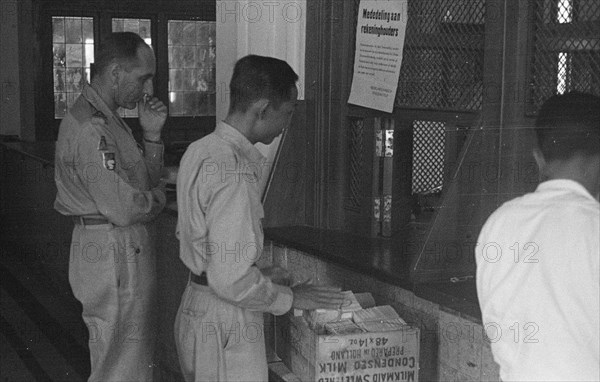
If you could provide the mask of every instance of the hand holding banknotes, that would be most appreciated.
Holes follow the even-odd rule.
[[[291,287],[293,294],[293,300],[292,307],[296,309],[308,310],[321,309],[338,309],[344,304],[344,297],[339,287],[319,285],[314,285],[311,280],[308,280]]]

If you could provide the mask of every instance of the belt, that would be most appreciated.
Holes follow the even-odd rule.
[[[74,224],[77,224],[85,226],[92,225],[99,225],[110,224],[110,222],[105,217],[101,216],[72,216],[72,217]]]
[[[201,275],[197,275],[193,273],[190,273],[190,278],[193,283],[204,286],[208,286],[208,282],[207,280],[206,273],[203,272]]]

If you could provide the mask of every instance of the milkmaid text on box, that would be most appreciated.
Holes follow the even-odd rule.
[[[304,318],[300,317],[291,317],[290,321],[291,327],[295,334],[296,341],[291,341],[287,357],[282,357],[292,371],[303,381],[328,382],[367,382],[402,381],[418,381],[419,361],[419,329],[408,326],[400,330],[385,332],[375,332],[341,335],[332,335],[318,334],[309,328]]]

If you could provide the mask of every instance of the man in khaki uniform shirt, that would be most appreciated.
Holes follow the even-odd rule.
[[[263,235],[261,223],[264,213],[260,197],[259,179],[266,160],[253,145],[258,142],[268,144],[290,124],[297,97],[296,81],[298,77],[286,62],[269,57],[247,56],[236,63],[231,83],[231,102],[229,114],[223,122],[218,123],[215,132],[192,144],[183,156],[177,179],[178,221],[177,235],[180,241],[180,258],[191,271],[190,280],[182,298],[175,325],[175,337],[181,368],[186,381],[268,381],[264,338],[263,311],[279,315],[294,307],[300,309],[337,308],[342,304],[343,298],[338,288],[319,286],[303,283],[291,288],[273,283],[277,280],[262,272],[254,264],[261,255],[263,247]]]
[[[74,295],[83,304],[83,318],[90,332],[91,374],[89,381],[152,381],[153,361],[153,302],[155,287],[155,263],[153,250],[146,225],[161,211],[165,203],[165,194],[158,186],[163,163],[163,147],[160,136],[167,114],[166,105],[152,96],[152,78],[155,72],[155,63],[153,51],[138,35],[131,33],[114,33],[100,47],[91,84],[85,84],[80,95],[61,124],[56,146],[55,167],[55,179],[58,191],[54,209],[65,215],[73,216],[75,224],[72,239],[69,268],[69,279]],[[131,130],[117,114],[118,106],[133,110],[137,104],[144,137],[144,147],[140,147],[133,138]]]

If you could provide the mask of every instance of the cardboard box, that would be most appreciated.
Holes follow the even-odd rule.
[[[342,335],[332,335],[320,334],[311,329],[304,318],[287,315],[277,322],[279,327],[277,353],[294,374],[298,376],[302,381],[311,382],[373,382],[396,381],[418,381],[419,361],[419,329],[409,326],[395,331],[362,333]]]

